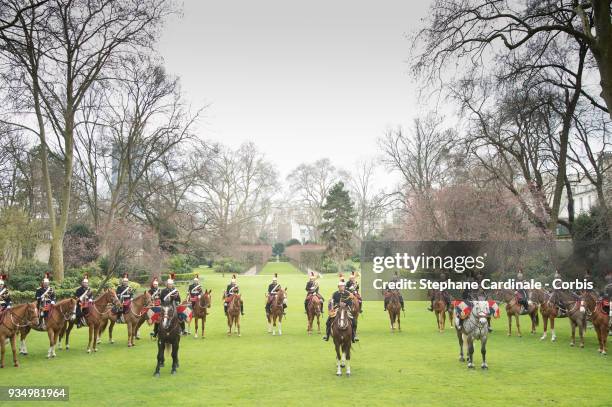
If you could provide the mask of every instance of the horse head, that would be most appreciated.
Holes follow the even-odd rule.
[[[200,300],[200,306],[203,308],[210,308],[211,304],[211,294],[212,290],[210,289],[206,289],[208,290],[205,290]]]
[[[176,307],[173,305],[165,305],[161,307],[161,327],[166,330],[168,329],[171,323],[175,317],[176,315]]]
[[[39,311],[36,302],[32,302],[27,304],[26,311],[24,317],[27,321],[29,326],[37,326],[39,322]]]
[[[335,319],[336,319],[338,328],[341,330],[346,330],[350,324],[348,308],[346,304],[341,302],[338,308]]]
[[[487,323],[487,319],[490,315],[489,305],[487,301],[474,301],[473,303],[472,314],[476,317],[478,325],[483,325]]]
[[[121,303],[117,295],[115,290],[111,288],[108,288],[105,294],[110,297],[110,301],[114,306],[119,307],[121,306]]]
[[[56,306],[63,317],[67,321],[74,321],[76,317],[77,300],[74,298],[68,298],[57,303]]]

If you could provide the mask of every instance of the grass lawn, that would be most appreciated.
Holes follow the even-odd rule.
[[[186,337],[181,341],[180,368],[176,376],[170,376],[168,362],[159,379],[153,377],[156,347],[148,338],[148,326],[141,334],[142,338],[132,350],[126,347],[126,328],[122,324],[115,329],[115,345],[103,341],[97,354],[85,354],[86,330],[73,333],[70,351],[59,351],[56,359],[46,360],[47,336],[34,331],[28,339],[29,355],[20,358],[21,368],[6,367],[0,374],[1,385],[70,386],[70,402],[75,405],[136,405],[140,403],[174,405],[350,405],[490,405],[532,405],[543,406],[571,405],[612,406],[612,360],[598,355],[594,331],[588,330],[585,349],[569,348],[569,323],[562,319],[557,326],[558,343],[540,342],[539,336],[507,337],[505,333],[506,315],[493,323],[496,330],[489,339],[488,354],[489,371],[468,371],[465,364],[458,362],[458,348],[455,333],[449,327],[443,335],[436,331],[434,315],[427,311],[425,302],[408,302],[401,333],[390,334],[387,315],[381,302],[366,302],[359,326],[361,342],[354,346],[352,362],[352,377],[336,377],[333,345],[322,341],[319,335],[307,336],[303,305],[306,276],[287,263],[269,263],[260,275],[237,277],[245,303],[245,316],[242,320],[242,337],[227,337],[221,299],[222,292],[230,277],[215,274],[208,268],[198,269],[205,287],[213,289],[213,303],[207,326],[206,339]],[[283,326],[283,335],[273,337],[267,334],[264,306],[266,288],[275,272],[279,274],[279,282],[288,288],[288,314]],[[337,279],[325,276],[321,279],[322,293],[327,301],[333,291]],[[480,353],[476,352],[475,363],[480,366]]]

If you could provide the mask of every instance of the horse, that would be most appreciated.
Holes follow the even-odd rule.
[[[357,328],[357,324],[359,316],[361,312],[361,308],[360,297],[354,293],[353,292],[350,296],[352,303],[351,312],[353,317],[355,321],[355,325]]]
[[[400,314],[401,306],[399,298],[399,293],[396,291],[391,291],[387,294],[389,299],[387,309],[390,318],[391,332],[395,332],[395,322],[397,322],[397,327],[398,331],[401,331],[401,327]]]
[[[208,310],[211,305],[211,294],[212,290],[205,290],[201,297],[196,301],[192,311],[193,311],[193,320],[195,320],[195,331],[194,338],[198,338],[198,320],[201,320],[201,338],[204,339],[205,335],[205,326]]]
[[[543,290],[534,290],[534,299],[540,303],[540,307],[544,323],[544,332],[540,339],[543,340],[547,338],[547,323],[549,319],[552,333],[551,341],[555,342],[557,338],[554,330],[556,318],[569,318],[572,331],[572,339],[569,346],[575,346],[575,328],[579,327],[580,343],[580,347],[584,347],[584,333],[586,329],[586,311],[581,300],[557,291],[550,293]],[[569,306],[565,314],[560,313],[560,308],[557,304],[560,297]]]
[[[316,317],[317,324],[318,328],[318,334],[321,334],[320,320],[321,314],[321,302],[320,298],[316,295],[310,295],[307,302],[306,312],[307,314],[307,334],[311,336],[313,329],[314,318]]]
[[[46,325],[46,329],[43,329],[38,325],[27,326],[20,329],[20,353],[24,355],[28,355],[26,340],[26,338],[31,329],[42,332],[46,330],[49,340],[49,347],[47,355],[47,358],[52,358],[56,356],[55,348],[61,331],[64,329],[66,321],[75,320],[77,302],[75,298],[70,298],[59,301],[51,307],[47,317]]]
[[[178,357],[179,345],[182,331],[176,307],[173,303],[172,305],[165,305],[161,306],[159,327],[157,339],[158,346],[157,359],[157,363],[154,376],[159,377],[160,375],[160,368],[164,365],[165,357],[164,353],[171,350],[172,364],[171,374],[175,376],[179,363]]]
[[[437,323],[437,327],[440,333],[443,333],[445,329],[446,316],[446,312],[448,312],[448,317],[452,327],[453,323],[452,313],[449,308],[449,304],[447,301],[447,299],[442,291],[436,291],[432,294],[433,296],[433,311],[434,311]]]
[[[486,346],[489,330],[488,318],[490,317],[490,309],[488,301],[472,301],[472,308],[468,317],[461,322],[458,316],[455,322],[455,327],[460,349],[459,361],[465,362],[464,353],[464,342],[467,342],[468,363],[467,368],[474,369],[473,359],[474,347],[474,340],[481,340],[482,369],[489,369],[486,360]]]
[[[508,336],[512,336],[512,319],[515,318],[518,337],[523,337],[520,328],[520,322],[519,315],[529,315],[531,322],[531,334],[536,334],[536,327],[539,325],[538,302],[529,302],[527,310],[523,310],[522,306],[519,302],[516,294],[513,290],[502,289],[500,290],[496,290],[495,293],[501,296],[506,304],[506,312],[508,319]]]
[[[268,333],[270,333],[274,336],[276,333],[277,319],[278,321],[278,334],[282,336],[282,321],[284,309],[283,306],[287,297],[286,294],[287,289],[283,290],[281,286],[274,296],[270,305],[270,313],[266,313],[268,324]]]
[[[21,329],[25,327],[38,325],[38,321],[39,317],[37,305],[34,301],[33,303],[20,304],[5,310],[0,313],[0,343],[1,349],[0,368],[4,368],[5,352],[6,339],[10,339],[13,356],[14,367],[19,367],[19,363],[17,358],[16,341],[16,335]]]
[[[345,303],[341,302],[337,310],[331,325],[331,334],[333,338],[336,354],[337,376],[342,376],[342,368],[345,367],[347,376],[351,376],[350,363],[353,331],[352,333],[352,324],[350,318],[350,311],[348,307]]]
[[[598,343],[598,350],[601,355],[607,355],[607,341],[609,330],[610,317],[609,312],[604,309],[604,303],[605,299],[596,297],[598,296],[593,292],[584,292],[582,297],[587,311],[587,318],[589,315],[597,335]]]
[[[134,340],[137,335],[138,328],[141,324],[141,320],[146,317],[146,311],[151,302],[151,296],[147,290],[144,293],[131,300],[128,312],[124,314],[124,319],[126,323],[128,334],[128,347],[131,347],[135,346]],[[111,327],[115,323],[111,321]],[[109,333],[112,328],[109,327]]]
[[[86,324],[89,329],[89,338],[87,350],[87,353],[91,353],[93,346],[93,351],[97,353],[97,344],[100,343],[99,338],[101,324],[111,313],[110,305],[120,306],[120,302],[114,289],[105,289],[101,295],[96,299],[93,302],[91,306],[85,306],[89,311],[84,317],[86,321]],[[65,334],[65,349],[69,351],[69,337],[76,320],[66,321],[64,329],[60,332],[59,341],[60,350],[62,339]]]
[[[228,302],[227,310],[228,336],[232,336],[232,326],[235,326],[236,331],[238,336],[241,336],[240,332],[240,328],[241,298],[240,294],[232,294]]]

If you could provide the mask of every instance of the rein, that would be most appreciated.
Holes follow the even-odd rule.
[[[11,321],[11,322],[16,328],[20,328],[29,326],[30,324],[28,316],[29,316],[31,311],[30,312],[29,303],[26,307],[26,314],[21,318],[20,318],[19,322],[15,322],[14,318],[16,315],[14,310],[12,308],[9,312],[9,314]],[[28,321],[27,323],[22,325],[20,322],[24,322],[22,321]],[[2,325],[5,325],[8,329],[8,325],[5,324],[4,319]]]

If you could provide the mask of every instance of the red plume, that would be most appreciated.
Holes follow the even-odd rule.
[[[173,281],[175,278],[175,273],[170,273],[170,277]]]

